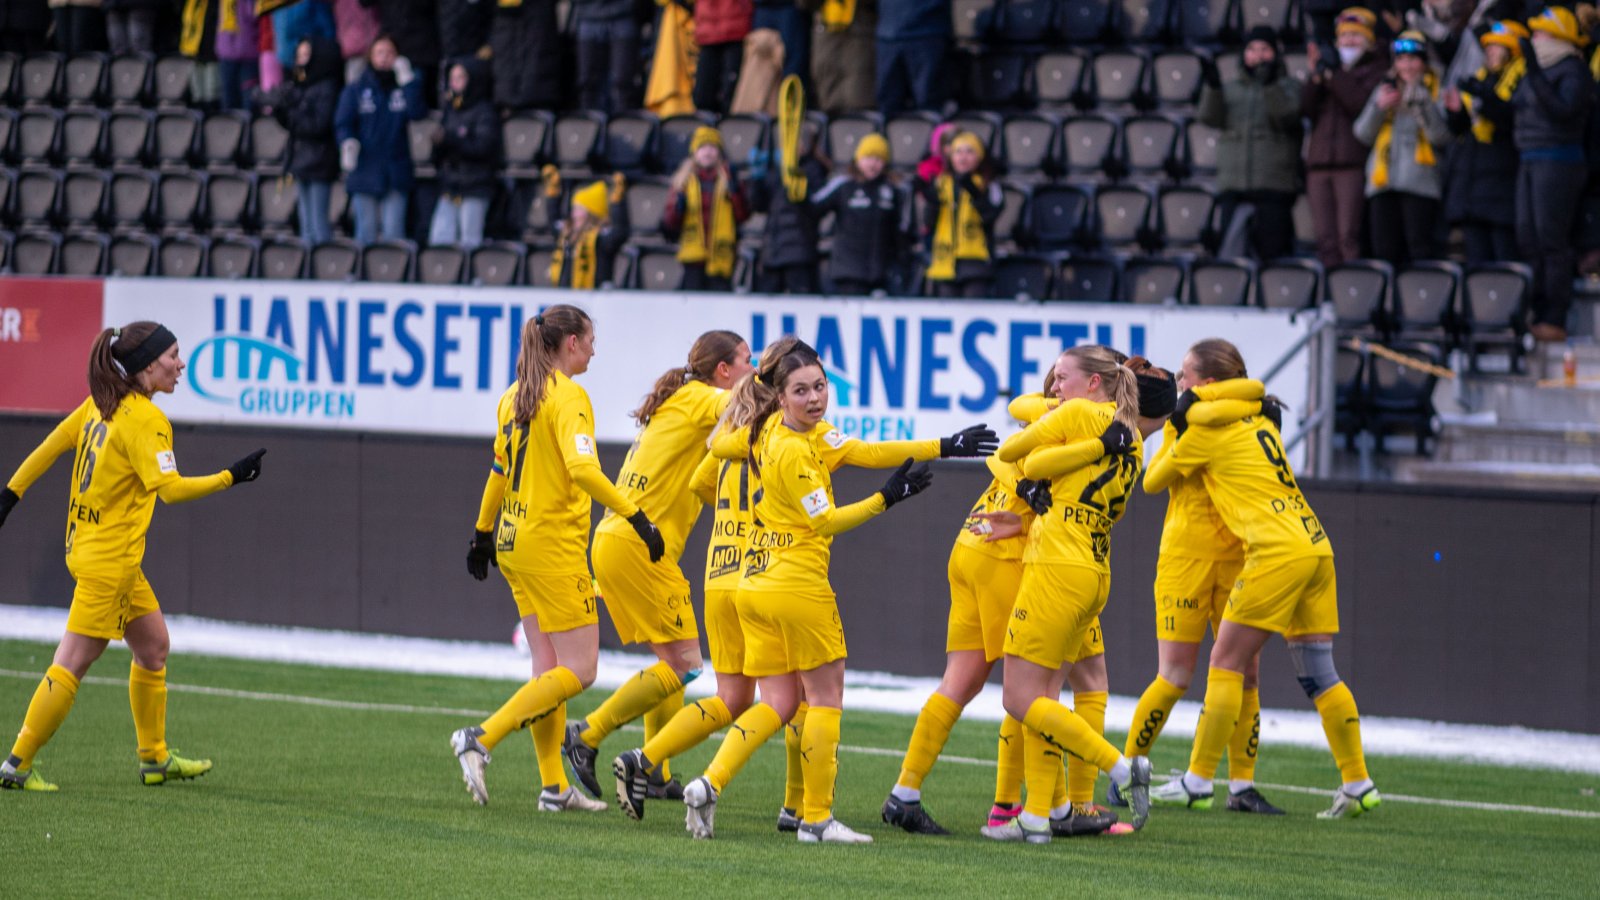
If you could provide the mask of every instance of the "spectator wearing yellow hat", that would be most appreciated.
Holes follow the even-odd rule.
[[[545,165],[542,172],[549,221],[560,221],[558,240],[548,272],[550,284],[555,287],[590,290],[612,282],[616,255],[628,239],[630,230],[624,198],[626,183],[622,173],[613,173],[609,183],[596,181],[574,192],[567,218],[561,219],[561,178],[555,166]]]
[[[1595,87],[1594,80],[1579,51],[1588,42],[1571,10],[1554,5],[1528,21],[1532,36],[1519,41],[1527,72],[1511,97],[1514,138],[1521,156],[1516,195],[1516,228],[1523,257],[1535,270],[1531,332],[1538,341],[1565,341],[1575,262],[1573,233],[1587,172],[1584,142]]]
[[[1461,230],[1468,264],[1518,259],[1515,234],[1515,187],[1519,160],[1512,134],[1511,96],[1526,71],[1518,41],[1530,33],[1518,22],[1509,20],[1494,22],[1479,38],[1486,62],[1472,76],[1445,90],[1447,122],[1456,139],[1446,162],[1443,199],[1446,223]]]
[[[1301,92],[1301,110],[1312,126],[1305,150],[1306,191],[1312,214],[1319,261],[1329,268],[1361,257],[1362,218],[1365,210],[1365,167],[1369,149],[1354,137],[1353,123],[1388,70],[1387,52],[1375,40],[1376,15],[1365,7],[1348,7],[1337,18],[1335,55],[1325,53],[1317,43],[1307,46],[1311,72]]]
[[[830,212],[836,217],[828,272],[834,293],[845,295],[862,295],[881,290],[891,290],[902,271],[907,245],[909,197],[889,169],[889,146],[882,134],[868,134],[858,142],[848,174],[834,178],[815,195],[812,202],[820,217]]]
[[[716,129],[703,125],[692,134],[690,156],[681,164],[671,179],[671,189],[664,209],[662,226],[666,234],[677,238],[679,246],[677,257],[684,267],[683,290],[730,291],[737,249],[737,227],[750,216],[744,187],[725,160],[720,134]]]
[[[980,298],[991,296],[992,287],[993,227],[1004,203],[1000,187],[983,169],[985,150],[981,141],[971,132],[961,132],[951,140],[948,163],[942,172],[930,180],[918,180],[917,189],[926,202],[922,233],[929,241],[930,260],[924,275],[934,296]]]
[[[1438,225],[1442,190],[1440,160],[1451,134],[1438,102],[1439,80],[1429,66],[1427,41],[1419,32],[1405,31],[1398,36],[1391,47],[1395,59],[1389,76],[1377,87],[1353,127],[1357,139],[1371,148],[1366,169],[1370,233],[1373,256],[1399,265],[1436,256],[1435,232]]]

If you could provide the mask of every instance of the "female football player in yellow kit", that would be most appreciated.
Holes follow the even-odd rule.
[[[126,640],[133,657],[129,679],[129,697],[137,738],[141,783],[151,785],[198,777],[211,769],[212,761],[184,759],[166,745],[166,662],[169,650],[169,634],[157,600],[140,567],[156,497],[169,504],[193,500],[259,477],[261,449],[213,476],[181,477],[173,454],[173,427],[152,401],[153,394],[173,392],[185,367],[174,334],[155,322],[141,321],[101,332],[93,344],[89,364],[90,395],[26,459],[0,492],[0,526],[28,488],[63,454],[75,448],[66,534],[66,563],[76,583],[65,632],[46,673],[35,692],[10,755],[0,765],[0,787],[42,792],[58,790],[33,768],[34,756],[48,742],[70,712],[79,683],[113,638]]]
[[[1205,698],[1189,764],[1177,787],[1192,798],[1209,794],[1218,763],[1238,725],[1246,671],[1272,634],[1284,635],[1301,686],[1313,700],[1343,780],[1331,808],[1319,815],[1324,818],[1355,817],[1376,807],[1381,799],[1366,769],[1356,702],[1334,667],[1331,641],[1338,628],[1336,580],[1330,541],[1294,478],[1278,429],[1266,415],[1249,415],[1212,428],[1188,422],[1189,415],[1203,404],[1188,387],[1247,377],[1244,362],[1236,347],[1221,339],[1206,339],[1193,345],[1183,361],[1180,385],[1186,389],[1173,418],[1177,437],[1145,475],[1146,492],[1164,490],[1180,478],[1200,475],[1221,520],[1243,543],[1245,561],[1228,599],[1211,657]]]
[[[658,526],[667,549],[663,561],[651,562],[647,549],[627,521],[612,513],[603,518],[594,536],[591,556],[597,582],[603,586],[603,601],[623,643],[647,643],[659,661],[630,678],[585,719],[567,724],[563,747],[577,779],[592,796],[599,797],[600,789],[595,770],[597,748],[606,736],[633,719],[646,715],[647,740],[681,708],[683,687],[701,674],[700,637],[688,582],[677,563],[702,503],[689,489],[690,479],[705,452],[707,439],[729,401],[728,388],[752,369],[749,345],[735,333],[721,330],[703,333],[691,347],[687,364],[662,374],[633,416],[641,426],[615,481],[624,497],[637,504]],[[664,793],[675,787],[663,776],[658,789]]]
[[[594,329],[589,316],[576,306],[557,304],[532,317],[523,328],[515,382],[503,393],[498,405],[494,457],[467,557],[468,573],[483,581],[490,565],[497,565],[510,586],[534,660],[535,676],[482,724],[457,729],[450,739],[470,795],[482,806],[488,799],[484,771],[493,748],[512,731],[531,728],[544,787],[538,803],[541,811],[602,810],[605,803],[585,797],[567,782],[561,761],[566,702],[593,682],[597,670],[598,630],[593,582],[586,557],[592,497],[630,523],[655,563],[667,550],[661,534],[649,517],[607,479],[599,465],[594,435],[594,413],[587,393],[571,379],[587,370],[594,353]]]

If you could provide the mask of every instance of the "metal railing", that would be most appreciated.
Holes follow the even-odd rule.
[[[1284,352],[1260,377],[1266,386],[1300,356],[1307,355],[1308,380],[1306,393],[1308,405],[1299,419],[1299,431],[1285,443],[1285,450],[1292,452],[1302,441],[1306,442],[1305,464],[1301,467],[1302,473],[1317,477],[1326,477],[1332,474],[1336,400],[1334,370],[1337,347],[1336,317],[1331,304],[1323,304],[1300,315],[1315,315],[1311,329]]]

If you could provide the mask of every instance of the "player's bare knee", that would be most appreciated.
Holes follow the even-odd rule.
[[[1331,642],[1289,642],[1288,650],[1298,681],[1308,697],[1315,698],[1340,683],[1342,679],[1337,673],[1333,659]]]
[[[597,676],[597,660],[592,659],[567,665],[568,669],[575,675],[584,689],[590,687],[594,682]]]

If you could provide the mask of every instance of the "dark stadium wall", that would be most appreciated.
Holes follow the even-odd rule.
[[[1600,498],[1331,482],[1304,485],[1337,550],[1343,632],[1337,644],[1338,664],[1367,714],[1600,732]],[[516,616],[502,579],[474,582],[464,572],[464,552],[488,465],[486,441],[179,425],[176,443],[180,465],[190,475],[215,471],[258,445],[269,448],[260,482],[196,503],[158,509],[144,567],[166,610],[220,619],[458,639],[509,640]],[[989,478],[978,465],[936,464],[937,480],[931,492],[835,541],[833,575],[855,668],[936,677],[943,664],[948,550],[965,513]],[[1137,695],[1155,672],[1152,584],[1165,498],[1134,497],[1113,539],[1113,589],[1104,619],[1112,691]],[[60,555],[68,464],[60,463],[29,492],[0,533],[0,598],[12,603],[66,607],[73,587]],[[1279,641],[1262,660],[1264,705],[1310,709]],[[8,472],[48,433],[52,419],[0,416],[0,465]],[[846,470],[835,482],[841,500],[856,499],[882,484],[882,474]],[[708,518],[703,516],[682,565],[698,592]],[[601,453],[607,472],[617,471],[624,448],[610,445]],[[602,615],[604,642],[618,645]]]

